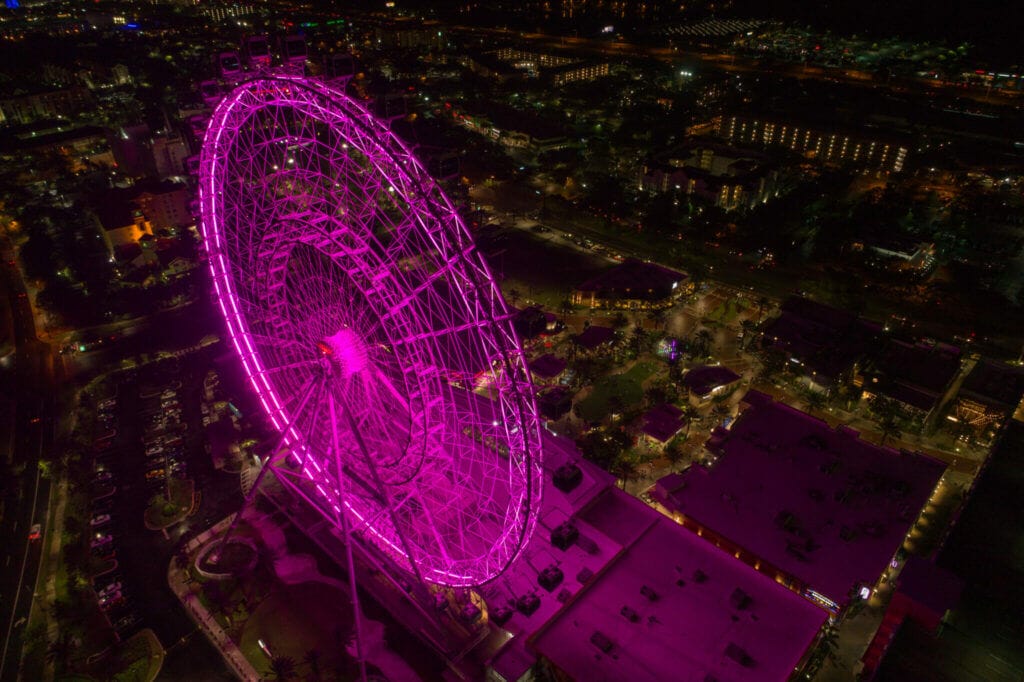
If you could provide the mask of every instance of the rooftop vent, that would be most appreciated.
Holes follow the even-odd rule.
[[[740,588],[736,588],[732,593],[730,597],[730,604],[737,610],[746,610],[752,602],[752,598],[745,591]]]
[[[590,642],[605,654],[609,653],[613,647],[612,641],[605,635],[596,629],[590,638]]]
[[[635,623],[639,621],[639,614],[635,610],[628,606],[623,606],[620,611],[620,614],[630,622]]]
[[[538,584],[549,592],[553,591],[556,587],[562,583],[564,579],[563,571],[557,565],[551,565],[541,571],[538,577]]]
[[[582,471],[576,464],[570,463],[558,468],[555,472],[553,478],[553,482],[556,488],[566,493],[570,492],[580,485],[583,479]]]
[[[594,572],[590,568],[584,567],[576,574],[576,580],[581,584],[585,584],[591,580],[594,576]]]
[[[464,624],[473,624],[479,621],[482,615],[481,609],[472,603],[467,603],[462,608],[460,614],[460,618]]]
[[[551,541],[552,545],[561,550],[565,550],[574,545],[579,537],[579,532],[575,525],[568,521],[566,521],[551,531]]]
[[[746,668],[754,667],[755,660],[742,648],[731,641],[724,651],[726,656]]]
[[[640,593],[649,600],[653,602],[658,601],[659,597],[658,593],[648,586],[643,584],[640,589]]]
[[[489,620],[500,626],[505,624],[510,619],[514,612],[512,609],[506,606],[502,606],[489,613]]]
[[[706,573],[699,569],[698,569],[693,573],[693,578],[694,582],[699,583],[697,584],[704,583],[708,578]]]
[[[523,614],[527,616],[531,615],[539,609],[541,602],[540,597],[532,593],[530,594],[521,596],[516,603],[516,608]]]

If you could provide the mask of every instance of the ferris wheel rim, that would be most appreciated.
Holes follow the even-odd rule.
[[[207,247],[217,300],[249,379],[276,429],[293,444],[303,442],[303,434],[293,431],[294,425],[287,421],[279,425],[266,401],[274,392],[273,386],[266,382],[261,389],[257,377],[266,377],[264,370],[253,372],[246,360],[260,357],[251,344],[245,351],[240,344],[250,344],[251,338],[246,326],[247,319],[237,307],[238,298],[230,289],[231,282],[221,240],[224,231],[218,223],[217,203],[221,188],[215,184],[219,176],[215,163],[228,152],[219,146],[232,110],[231,102],[256,89],[285,87],[323,98],[340,108],[356,111],[356,127],[371,141],[388,150],[393,168],[411,170],[399,185],[398,192],[415,191],[417,199],[428,196],[432,199],[416,206],[416,211],[428,206],[432,220],[422,220],[422,213],[417,213],[419,227],[427,229],[425,223],[436,227],[453,226],[454,237],[471,243],[465,228],[447,197],[436,186],[402,142],[384,127],[358,104],[318,83],[294,77],[281,76],[269,77],[263,76],[243,84],[217,107],[203,147],[200,189],[204,243]],[[526,473],[522,478],[525,512],[503,529],[512,535],[499,538],[508,548],[502,556],[503,566],[460,576],[434,576],[437,582],[449,584],[479,584],[495,578],[520,554],[536,523],[542,482],[540,475],[540,433],[528,370],[522,378],[525,360],[517,335],[509,320],[507,307],[500,295],[493,302],[503,314],[500,321],[490,320],[491,325],[502,324],[513,342],[511,349],[516,356],[514,363],[508,352],[499,358],[507,372],[517,378],[508,385],[511,395],[499,397],[515,407],[514,419],[523,426],[523,466]],[[478,259],[479,272],[496,288],[486,263]],[[405,554],[412,565],[417,557],[396,547],[397,554]],[[442,218],[437,212],[439,208],[449,212]],[[345,502],[344,506],[358,516],[358,512]],[[398,153],[407,155],[400,159]]]

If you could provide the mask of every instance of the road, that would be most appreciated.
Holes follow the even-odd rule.
[[[0,283],[0,295],[9,298],[12,315],[15,350],[13,366],[0,376],[0,386],[15,398],[13,451],[8,453],[14,474],[4,487],[5,513],[0,531],[5,551],[0,563],[0,630],[3,634],[3,647],[0,656],[0,682],[16,680],[21,652],[22,638],[28,618],[38,571],[43,541],[29,541],[29,531],[34,523],[42,523],[44,535],[50,495],[50,479],[41,476],[39,461],[52,451],[54,430],[53,406],[55,393],[54,366],[49,346],[39,341],[24,284],[16,267],[5,258]]]
[[[707,67],[728,72],[766,75],[803,80],[816,80],[872,89],[888,89],[919,94],[940,93],[953,97],[991,104],[1010,104],[1019,100],[1019,93],[950,84],[938,80],[922,78],[894,77],[885,82],[875,80],[873,73],[849,68],[820,66],[779,62],[767,65],[757,59],[721,52],[686,50],[670,47],[649,46],[626,42],[519,32],[506,29],[463,26],[453,26],[452,30],[479,37],[512,39],[548,49],[563,50],[601,56],[617,62],[625,58],[655,59],[672,63],[691,65],[698,61]]]

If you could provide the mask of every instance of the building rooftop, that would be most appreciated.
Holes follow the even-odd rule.
[[[567,365],[567,361],[550,353],[540,356],[529,363],[530,369],[534,375],[548,379],[553,378],[561,374],[565,369]]]
[[[960,368],[961,352],[959,348],[943,344],[913,344],[893,339],[882,351],[875,365],[878,382],[874,390],[925,411],[931,410],[939,400]]]
[[[728,368],[720,366],[700,366],[692,368],[683,376],[683,383],[686,388],[695,394],[701,396],[708,395],[713,389],[730,384],[740,379],[740,376]]]
[[[687,278],[686,274],[656,264],[634,259],[628,259],[578,286],[577,290],[583,292],[594,292],[602,299],[632,299],[659,300],[668,297]]]
[[[579,345],[589,350],[592,350],[605,343],[610,341],[614,336],[614,331],[612,328],[595,325],[591,325],[575,338],[575,342]]]
[[[921,454],[879,447],[860,439],[857,432],[843,426],[833,431],[826,423],[753,390],[746,395],[747,406],[727,435],[720,434],[706,446],[719,456],[712,468],[693,466],[678,480],[660,482],[652,494],[659,502],[786,573],[841,606],[849,601],[851,590],[861,584],[874,585],[896,552],[946,469],[943,462]]]
[[[704,679],[712,670],[720,681],[746,679],[787,679],[827,616],[823,610],[702,540],[615,487],[614,477],[583,458],[570,440],[543,431],[545,480],[542,508],[537,528],[516,567],[480,589],[491,621],[500,626],[505,642],[491,657],[489,665],[506,679],[517,679],[531,668],[539,654],[551,659],[574,680]],[[608,670],[595,676],[592,657],[602,653],[589,641],[595,628],[614,642]],[[626,639],[646,631],[653,644],[650,649],[626,655]],[[746,669],[723,656],[730,643],[746,651],[754,666]],[[549,589],[539,582],[545,568],[556,566],[562,578]],[[738,588],[751,598],[738,610],[729,600]],[[645,584],[662,598],[653,602],[639,591]],[[637,614],[637,623],[620,614],[627,603]],[[686,651],[687,658],[672,660],[665,651]],[[575,623],[594,623],[589,630],[579,630]],[[685,669],[688,678],[673,673]],[[701,572],[704,582],[694,579]]]
[[[937,682],[983,679],[987,682],[1019,682],[1024,676],[1024,647],[1020,647],[1020,633],[1024,631],[1024,520],[1018,500],[1024,498],[1024,425],[1011,420],[990,455],[936,560],[937,566],[953,573],[964,582],[961,598],[943,628],[934,636],[909,620],[905,621],[887,650],[878,669],[875,680],[933,680]]]
[[[683,412],[680,408],[670,404],[661,404],[650,409],[643,416],[642,433],[663,443],[667,442],[681,430],[686,422]]]
[[[616,536],[625,547],[595,581],[532,637],[532,646],[574,680],[629,680],[633,681],[692,680],[788,680],[827,616],[822,610],[682,528],[617,489],[611,488],[588,509],[586,520]]]
[[[783,303],[781,315],[766,326],[764,334],[766,342],[782,349],[801,362],[806,374],[817,380],[832,381],[845,371],[851,368],[856,361],[871,349],[881,331],[880,325],[860,319],[854,314],[800,297],[791,297]]]
[[[979,360],[961,385],[961,395],[997,407],[1010,411],[1014,410],[1024,398],[1024,368],[1011,366],[990,360]]]

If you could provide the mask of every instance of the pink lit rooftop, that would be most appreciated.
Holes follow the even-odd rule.
[[[711,545],[617,489],[611,487],[586,515],[591,522],[615,524],[617,532],[632,535],[599,579],[533,636],[533,647],[576,680],[687,681],[759,681],[788,680],[827,616],[821,609]]]
[[[856,431],[843,427],[833,430],[826,423],[752,390],[747,396],[748,407],[727,434],[715,434],[707,446],[719,459],[709,470],[696,465],[682,475],[671,475],[661,479],[652,494],[659,502],[785,572],[839,604],[848,603],[850,590],[860,584],[873,586],[895,554],[944,473],[945,463],[922,454],[879,447],[860,439]]]
[[[491,668],[505,679],[514,680],[527,673],[539,654],[550,659],[565,673],[575,680],[704,680],[709,673],[719,680],[786,680],[827,617],[824,611],[696,536],[615,487],[613,477],[583,459],[570,441],[544,432],[545,486],[540,522],[518,565],[480,590],[492,615],[497,609],[531,593],[541,598],[537,611],[527,615],[517,609],[501,628],[507,641],[492,655]],[[579,485],[567,494],[552,484],[554,470],[567,463],[579,465],[582,475]],[[568,520],[579,530],[579,540],[564,550],[552,545],[552,531]],[[550,592],[538,585],[538,574],[553,563],[564,573],[564,580]],[[590,641],[596,629],[612,643],[607,655]],[[729,602],[737,588],[751,600],[739,610]],[[753,663],[748,668],[725,655],[728,648],[734,655],[744,651]],[[644,584],[660,596],[653,602],[639,592]],[[621,614],[623,605],[636,611],[636,622]],[[697,570],[706,577],[698,583]]]

